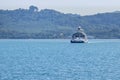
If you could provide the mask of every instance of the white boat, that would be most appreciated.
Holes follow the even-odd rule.
[[[70,42],[73,43],[84,43],[88,42],[87,37],[82,28],[80,27],[79,26],[77,32],[72,35],[72,38]]]

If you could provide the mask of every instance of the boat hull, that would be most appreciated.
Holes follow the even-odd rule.
[[[87,43],[85,41],[81,41],[80,39],[80,41],[72,40],[69,42],[74,43]]]

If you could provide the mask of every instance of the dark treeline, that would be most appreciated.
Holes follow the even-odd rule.
[[[65,14],[54,10],[48,9],[46,9],[39,11],[37,7],[33,6],[30,6],[29,9],[21,9],[21,8],[14,10],[0,10],[0,38],[8,38],[6,39],[12,38],[16,38],[20,39],[20,38],[24,39],[29,38],[36,38],[34,39],[41,38],[70,38],[71,36],[75,31],[78,26],[82,26],[82,27],[90,38],[120,38],[120,13],[119,11],[110,13],[103,13],[94,15],[86,16],[82,16],[75,14]]]

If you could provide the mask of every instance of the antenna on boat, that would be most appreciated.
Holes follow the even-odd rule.
[[[81,26],[78,26],[78,30],[82,29],[81,28]]]
[[[78,26],[77,32],[78,31],[79,32],[83,32],[83,30],[81,26]]]

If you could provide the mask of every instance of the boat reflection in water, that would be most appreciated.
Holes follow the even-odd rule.
[[[84,43],[88,42],[87,36],[86,35],[83,29],[79,26],[77,32],[72,35],[71,43]]]

